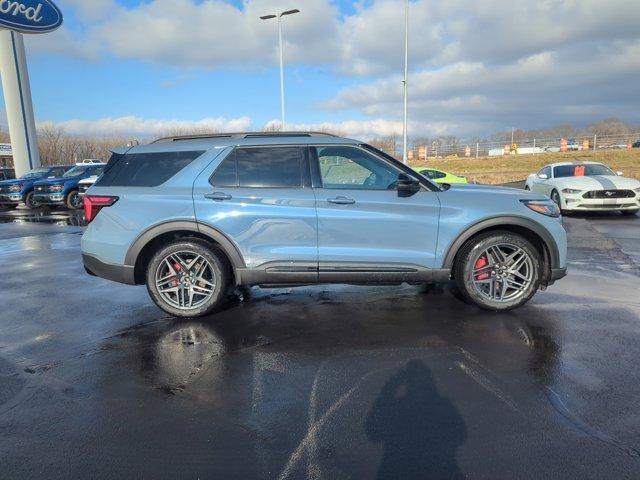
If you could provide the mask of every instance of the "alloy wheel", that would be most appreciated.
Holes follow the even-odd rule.
[[[80,196],[77,192],[72,192],[70,195],[70,203],[73,207],[74,209],[78,209],[82,206],[83,202],[82,198]]]
[[[191,251],[180,251],[167,255],[159,264],[155,273],[155,285],[158,293],[167,304],[182,310],[191,310],[199,307],[208,301],[214,293],[216,285],[216,275],[213,267],[203,256]]]
[[[534,279],[534,270],[532,258],[525,250],[515,245],[503,243],[491,246],[487,248],[475,257],[474,266],[472,273],[472,282],[475,289],[481,296],[494,302],[510,302],[524,295],[529,289]]]

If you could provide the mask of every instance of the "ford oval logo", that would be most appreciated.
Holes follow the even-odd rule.
[[[56,29],[62,24],[63,18],[61,11],[51,0],[0,0],[0,27],[4,27],[13,30],[25,33],[45,33]]]

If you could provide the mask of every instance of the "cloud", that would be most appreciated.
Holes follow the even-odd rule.
[[[528,128],[548,126],[550,122],[586,124],[607,115],[630,119],[637,118],[637,102],[631,93],[637,90],[637,77],[640,70],[640,40],[632,42],[612,42],[607,49],[590,49],[583,46],[572,46],[553,52],[541,52],[511,63],[496,65],[464,61],[450,64],[439,70],[423,70],[410,75],[410,118],[419,123],[445,122],[458,127],[450,132],[459,135],[475,135],[515,126]],[[328,111],[355,110],[367,116],[383,116],[387,118],[400,118],[402,110],[402,78],[396,75],[382,78],[369,83],[344,88],[332,99],[319,105]]]
[[[277,24],[275,20],[261,21],[259,16],[289,9],[289,3],[285,1],[254,0],[245,2],[243,10],[221,0],[197,2],[190,0],[155,0],[130,9],[115,8],[106,20],[92,29],[91,38],[109,53],[119,57],[136,59],[175,66],[214,70],[230,67],[254,68],[274,64],[277,60]],[[287,60],[303,62],[306,58],[315,61],[331,61],[331,53],[337,46],[335,29],[337,25],[336,9],[325,0],[307,0],[302,8],[303,14],[288,16],[283,20]]]
[[[69,9],[73,10],[76,15],[83,20],[94,21],[103,19],[110,13],[116,9],[116,3],[112,0],[59,0],[58,2],[63,12]]]
[[[37,127],[55,127],[62,128],[67,134],[91,137],[109,137],[140,138],[145,139],[164,135],[196,133],[201,132],[239,132],[246,131],[277,130],[280,124],[280,120],[271,120],[265,125],[256,125],[249,117],[242,117],[234,119],[216,118],[207,118],[195,121],[185,120],[146,119],[138,116],[126,116],[114,118],[104,118],[93,120],[80,120],[76,119],[58,122],[48,121],[38,122]],[[327,122],[287,124],[287,130],[300,131],[324,131],[365,140],[375,138],[394,135],[402,135],[402,122],[386,120],[382,118],[368,120],[350,120],[338,122]],[[410,124],[410,132],[417,132],[425,128],[433,129],[441,134],[453,126],[446,124],[440,124],[434,123],[429,125],[419,124]]]
[[[640,69],[640,11],[635,0],[477,0],[413,0],[410,4],[410,113],[414,128],[456,128],[455,134],[480,134],[515,125],[527,128],[561,122],[582,123],[608,116],[636,119],[638,106],[637,79]],[[68,27],[46,38],[29,39],[29,48],[42,53],[52,52],[96,60],[111,57],[139,60],[186,70],[222,70],[233,68],[249,72],[278,65],[276,21],[259,21],[258,16],[291,8],[288,0],[244,0],[240,8],[224,0],[150,0],[126,7],[111,0],[63,0],[84,22],[81,28]],[[388,128],[402,117],[403,27],[403,2],[396,0],[371,0],[356,2],[354,12],[344,15],[333,0],[306,0],[298,6],[303,12],[283,19],[286,62],[329,69],[347,86],[319,105],[327,111],[355,111],[370,124],[362,131],[384,130],[378,122],[383,118]],[[309,78],[309,88],[314,88],[314,78]],[[167,81],[163,86],[172,87],[175,82]]]
[[[80,120],[76,119],[59,122],[46,121],[38,122],[38,127],[45,127],[49,126],[60,127],[68,134],[95,137],[124,137],[128,138],[137,137],[145,138],[150,137],[156,137],[177,132],[190,132],[209,131],[213,132],[242,131],[248,130],[251,126],[251,118],[243,117],[233,119],[215,118],[206,118],[194,121],[190,120],[171,120],[149,119],[133,116],[125,116],[114,118],[105,118],[94,120]]]

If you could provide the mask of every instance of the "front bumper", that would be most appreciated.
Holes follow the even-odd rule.
[[[82,254],[83,262],[86,271],[91,275],[99,277],[119,283],[135,285],[134,266],[110,264],[88,254]]]
[[[586,199],[582,197],[582,194],[572,195],[565,194],[563,197],[562,202],[564,206],[562,210],[575,211],[609,211],[632,210],[640,209],[640,196],[626,198],[604,199]]]
[[[21,203],[24,202],[24,196],[23,194],[18,192],[19,193],[6,193],[0,194],[0,204],[14,204],[16,205]]]
[[[34,198],[35,202],[39,204],[44,204],[65,205],[65,195],[62,193],[35,193]]]

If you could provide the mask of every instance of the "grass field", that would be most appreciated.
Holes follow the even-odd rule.
[[[471,182],[498,184],[524,180],[529,174],[537,172],[541,167],[549,163],[582,159],[601,162],[606,164],[615,171],[622,171],[625,176],[640,179],[640,149],[632,150],[610,150],[591,152],[548,153],[536,155],[522,155],[514,156],[474,158],[469,159],[465,158],[441,159],[412,164],[412,168],[430,167],[464,176]]]

